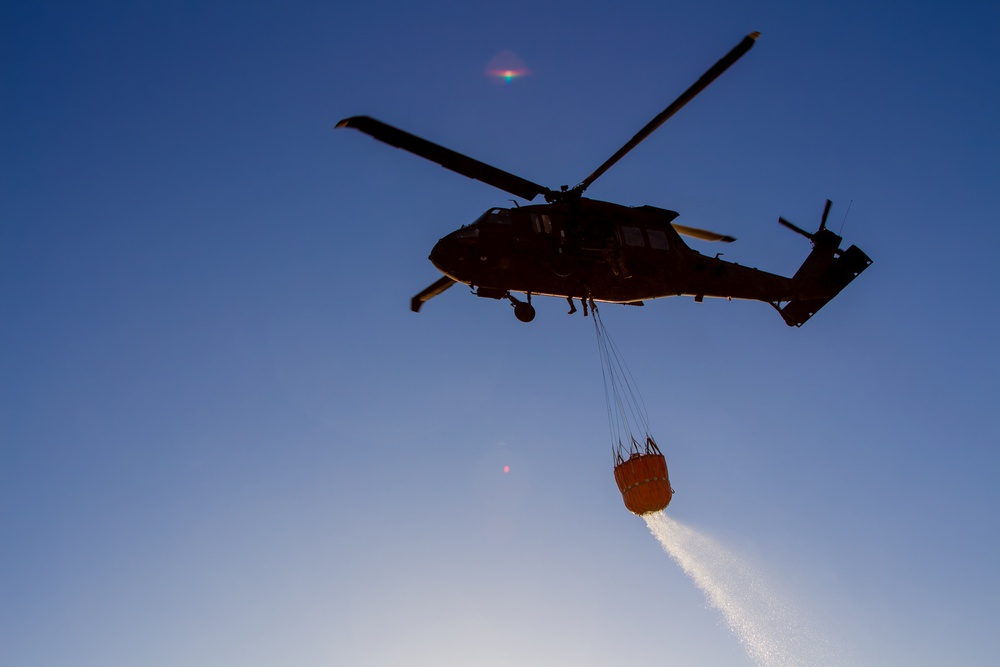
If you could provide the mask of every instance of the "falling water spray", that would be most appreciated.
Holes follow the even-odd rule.
[[[642,516],[650,530],[666,551],[705,594],[710,605],[720,610],[730,630],[737,636],[750,658],[760,667],[780,667],[848,664],[828,642],[811,630],[796,611],[770,588],[762,576],[746,562],[711,539],[669,517],[662,511]]]

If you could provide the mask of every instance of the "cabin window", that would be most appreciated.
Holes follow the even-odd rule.
[[[552,234],[553,230],[553,226],[550,217],[546,214],[540,214],[531,213],[530,217],[532,224],[532,229],[537,233],[541,233]]]
[[[540,216],[533,213],[531,215],[531,228],[540,234],[544,231],[547,235],[552,233],[552,219],[543,212]]]
[[[471,226],[467,227],[464,227],[457,232],[456,238],[475,238],[479,236],[480,228],[477,226]]]
[[[649,241],[650,247],[655,249],[664,250],[668,250],[668,242],[666,233],[660,230],[648,229],[646,231]]]
[[[644,242],[641,229],[633,227],[622,226],[621,229],[623,238],[626,245],[639,247],[644,246]]]

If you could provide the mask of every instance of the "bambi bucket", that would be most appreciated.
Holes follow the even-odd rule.
[[[626,508],[634,514],[642,515],[662,510],[668,506],[672,497],[672,489],[669,482],[666,462],[664,456],[659,453],[634,454],[614,467],[614,475]]]

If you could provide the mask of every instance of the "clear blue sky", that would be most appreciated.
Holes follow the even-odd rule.
[[[789,329],[767,305],[677,298],[601,312],[636,375],[677,491],[669,513],[751,560],[832,640],[864,665],[995,665],[1000,653],[998,354],[997,200],[1000,183],[1000,10],[995,2],[401,3],[3,2],[0,33],[0,663],[20,666],[333,665],[750,665],[738,643],[635,516],[626,513],[613,481],[593,324],[555,300],[537,300],[537,320],[523,326],[504,303],[473,298],[458,286],[412,314],[408,299],[438,277],[426,256],[435,240],[509,196],[332,124],[346,116],[368,114],[550,187],[579,182],[750,30],[763,33],[751,53],[587,191],[592,198],[678,210],[681,223],[732,233],[724,258],[788,275],[807,254],[808,242],[776,225],[779,214],[812,229],[830,197],[832,228],[843,232],[875,260],[871,269],[801,329]],[[502,49],[518,54],[532,74],[502,86],[483,73]]]

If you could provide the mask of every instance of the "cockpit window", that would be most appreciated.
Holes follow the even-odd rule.
[[[635,227],[622,226],[621,229],[624,240],[627,245],[634,246],[643,246],[644,242],[642,233],[640,229]]]
[[[486,221],[490,223],[510,224],[510,219],[509,210],[505,209],[495,208],[490,210]]]
[[[647,229],[646,232],[649,239],[650,246],[655,249],[665,250],[668,249],[668,242],[666,233],[660,230],[652,229]]]

